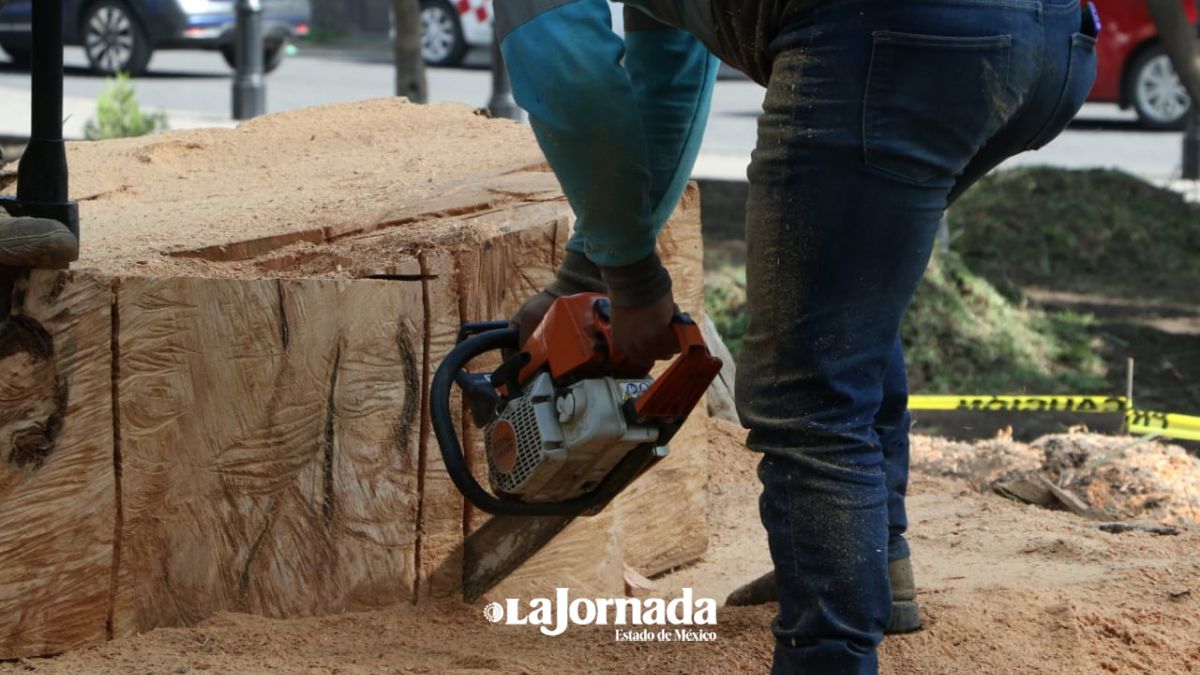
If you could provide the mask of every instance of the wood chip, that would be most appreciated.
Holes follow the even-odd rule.
[[[1110,533],[1118,534],[1136,531],[1158,535],[1169,536],[1179,535],[1181,531],[1177,528],[1168,526],[1150,526],[1138,524],[1126,523],[1106,523],[1099,526],[1099,530]]]

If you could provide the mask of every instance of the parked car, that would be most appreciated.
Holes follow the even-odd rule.
[[[494,16],[490,0],[421,0],[422,56],[426,63],[432,66],[455,66],[461,63],[470,49],[491,46]],[[609,1],[613,14],[613,27],[619,33],[623,33],[622,6],[618,3]]]
[[[123,72],[136,75],[144,72],[155,50],[176,48],[219,50],[232,68],[235,63],[234,31],[236,23],[235,0],[62,0],[64,4],[64,34],[67,45],[82,46],[93,71],[107,75]],[[281,65],[289,39],[308,34],[311,11],[309,0],[263,0],[264,68],[268,73]],[[32,0],[10,0],[0,13],[0,46],[16,64],[28,64],[31,57],[31,28]]]
[[[1103,26],[1097,45],[1098,73],[1088,101],[1117,103],[1123,108],[1133,107],[1143,127],[1153,129],[1180,129],[1185,126],[1192,102],[1158,39],[1156,30],[1144,0],[1094,0],[1100,15]],[[1197,22],[1197,8],[1194,0],[1180,0],[1191,22]]]

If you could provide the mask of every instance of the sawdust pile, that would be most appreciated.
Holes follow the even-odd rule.
[[[1091,436],[1052,437],[1028,446],[1000,439],[974,445],[915,438],[916,471],[910,490],[910,537],[926,629],[918,634],[887,639],[880,648],[883,673],[1180,673],[1200,671],[1200,531],[1182,526],[1179,536],[1156,536],[1145,532],[1105,533],[1091,519],[1014,502],[977,487],[1006,476],[1005,461],[1012,461],[1019,471],[1046,471],[1058,481],[1074,470],[1070,485],[1089,475],[1093,484],[1111,480],[1115,491],[1133,476],[1159,491],[1196,468],[1168,446]],[[415,611],[411,608],[286,621],[226,614],[187,629],[166,629],[49,659],[0,664],[0,672],[87,673],[568,673],[761,673],[768,669],[773,639],[767,629],[775,608],[721,608],[715,643],[616,643],[610,627],[571,628],[563,637],[547,638],[530,626],[488,625],[478,607],[447,602]],[[665,595],[690,585],[699,597],[718,597],[770,566],[757,513],[756,454],[744,449],[744,432],[732,425],[714,422],[709,516],[714,540],[704,561],[653,581]],[[1105,455],[1113,458],[1087,472],[1074,457],[1083,448],[1092,459]],[[1047,457],[1071,459],[1058,469],[1047,469]],[[1143,508],[1141,514],[1162,515],[1156,508]]]
[[[1035,481],[1041,478],[1068,492],[1066,499],[1078,497],[1082,510],[1096,518],[1114,520],[1137,518],[1169,525],[1200,525],[1200,460],[1180,447],[1142,438],[1114,437],[1083,433],[1047,435],[1029,444],[1013,441],[1009,434],[973,444],[952,441],[942,438],[914,436],[912,448],[913,469],[926,473],[963,479],[979,492],[997,489],[1001,492],[1015,483]]]
[[[272,237],[303,233],[316,228],[368,220],[381,212],[450,193],[462,180],[544,160],[528,127],[510,121],[489,119],[459,104],[415,105],[397,97],[270,114],[242,123],[235,129],[195,129],[100,142],[74,142],[67,145],[71,173],[70,196],[80,203],[82,251],[75,269],[100,269],[113,275],[212,274],[211,265],[190,266],[163,254],[241,241],[248,237]]]

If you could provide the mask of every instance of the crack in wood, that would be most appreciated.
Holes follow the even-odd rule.
[[[282,279],[276,279],[276,286],[278,302],[278,306],[280,330],[280,335],[282,347],[285,351],[288,349],[290,341],[288,316],[286,309],[286,301],[284,287]]]
[[[371,274],[358,278],[373,280],[396,281],[405,281],[409,282],[416,281],[424,281],[430,278],[437,279],[436,275],[430,277],[420,274]]]
[[[468,306],[468,290],[465,283],[467,278],[466,265],[471,263],[464,263],[464,255],[460,252],[454,255],[456,290],[459,324],[467,323],[470,312]],[[475,468],[474,445],[470,441],[467,415],[461,420],[459,433],[462,440],[463,458],[468,471],[473,473]],[[462,534],[465,538],[470,532],[470,526],[473,516],[473,506],[468,500],[464,499],[462,513]],[[479,269],[482,265],[483,257],[480,253],[478,258],[471,258],[477,263],[476,268],[471,270],[471,278],[476,282],[476,287],[470,290],[475,293],[482,284],[479,279]],[[490,250],[492,246],[489,240],[484,247],[484,251]]]
[[[423,320],[422,370],[420,396],[420,426],[418,448],[416,535],[414,545],[414,565],[413,604],[417,603],[420,597],[422,570],[423,546],[423,534],[425,527],[425,489],[428,454],[427,447],[431,428],[429,418],[429,388],[431,376],[432,313],[430,288],[428,277],[421,280],[422,290]],[[418,255],[418,263],[423,277],[429,276],[427,255],[423,252]]]
[[[326,524],[332,521],[334,510],[334,486],[333,482],[334,458],[336,440],[335,429],[336,403],[335,398],[338,380],[338,374],[342,352],[342,346],[339,338],[334,356],[326,407],[326,420],[324,433],[323,454],[323,490],[322,511]]]
[[[110,570],[108,602],[105,627],[107,639],[112,640],[116,636],[115,616],[118,593],[124,530],[122,450],[120,394],[120,325],[119,302],[120,279],[113,279],[111,286],[110,330],[111,334],[110,351],[112,439],[113,456],[114,504],[115,509],[112,560]]]

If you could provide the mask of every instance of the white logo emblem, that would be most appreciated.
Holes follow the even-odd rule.
[[[503,617],[503,608],[498,602],[492,602],[484,607],[483,612],[485,619],[492,623],[498,623]]]
[[[567,588],[557,588],[554,598],[532,598],[525,607],[520,599],[507,599],[504,605],[493,601],[483,608],[483,616],[491,623],[537,626],[542,634],[553,637],[563,634],[571,626],[606,625],[614,627],[614,640],[621,641],[716,641],[716,631],[694,628],[717,625],[716,601],[708,598],[695,598],[691,588],[682,588],[682,596],[671,600],[660,598],[601,598],[597,599],[571,598]],[[638,627],[632,630],[621,628],[627,626]]]

